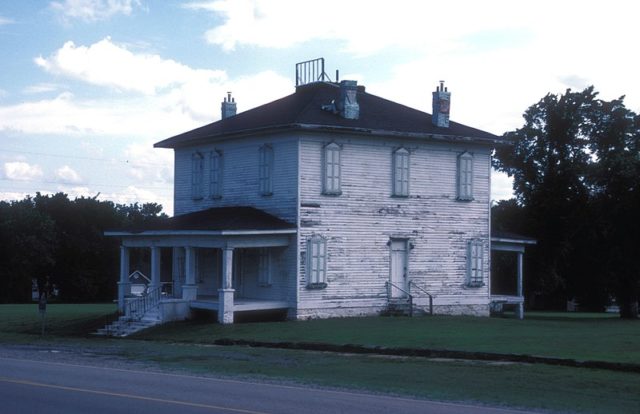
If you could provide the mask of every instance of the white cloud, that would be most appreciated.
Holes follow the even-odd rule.
[[[13,20],[6,18],[2,16],[0,16],[0,26],[16,23]]]
[[[8,162],[4,163],[3,168],[3,176],[10,180],[25,181],[29,181],[38,179],[43,176],[43,172],[41,168],[37,165],[31,165],[26,162],[19,161],[15,162]]]
[[[37,94],[50,92],[54,92],[60,89],[59,85],[52,83],[40,83],[33,85],[29,86],[23,89],[23,93],[28,94]]]
[[[36,58],[37,64],[48,71],[72,77],[89,83],[118,88],[132,93],[109,94],[99,99],[79,99],[69,92],[63,92],[53,98],[30,101],[0,107],[0,130],[13,130],[25,133],[81,135],[89,136],[111,135],[160,140],[220,118],[220,102],[228,91],[233,91],[240,112],[293,92],[292,80],[268,71],[230,80],[223,71],[191,68],[175,61],[163,59],[159,56],[131,52],[107,38],[89,46],[76,46],[72,43],[67,43],[49,58]]]
[[[86,22],[90,22],[109,19],[111,17],[118,14],[131,15],[134,6],[140,6],[139,0],[66,0],[62,2],[55,1],[50,3],[50,7],[62,17],[66,21],[72,19],[78,19]]]
[[[129,167],[129,175],[137,180],[159,184],[173,184],[173,153],[164,149],[153,149],[153,142],[130,144],[125,150],[125,158]]]
[[[59,168],[55,171],[55,178],[59,181],[63,183],[70,184],[76,184],[81,183],[82,179],[78,173],[73,169],[67,165]]]
[[[129,204],[137,202],[140,203],[157,203],[163,205],[163,212],[169,215],[173,215],[173,199],[171,195],[165,196],[160,195],[152,191],[140,188],[132,185],[127,187],[124,191],[120,192],[108,193],[100,194],[98,199],[109,200],[119,204]]]
[[[145,54],[135,54],[123,46],[114,44],[109,37],[89,46],[77,46],[70,41],[48,58],[39,57],[35,59],[35,63],[49,72],[81,80],[96,85],[112,87],[126,91],[133,91],[151,95],[166,89],[190,83],[220,83],[226,81],[226,74],[222,71],[192,69],[171,59],[162,59],[159,55]]]
[[[475,1],[465,2],[463,7],[457,2],[441,2],[436,6],[423,1],[409,0],[398,0],[391,5],[387,2],[373,1],[367,3],[326,0],[320,5],[314,1],[286,0],[276,2],[267,0],[215,0],[215,1],[187,3],[184,7],[195,10],[205,10],[215,14],[223,19],[223,24],[208,30],[205,35],[207,41],[229,51],[244,45],[277,48],[284,48],[319,39],[331,39],[344,42],[346,50],[354,54],[365,55],[390,47],[419,47],[425,49],[445,48],[450,49],[458,43],[454,40],[484,27],[512,27],[511,23],[499,14],[486,12],[486,5]],[[501,5],[504,12],[523,10],[519,6],[506,3]]]

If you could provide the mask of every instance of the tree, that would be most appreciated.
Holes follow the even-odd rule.
[[[622,98],[609,102],[598,99],[592,86],[581,92],[566,91],[561,97],[550,93],[524,113],[525,126],[504,135],[514,141],[514,146],[497,149],[493,166],[513,177],[517,202],[524,210],[529,234],[537,238],[538,243],[534,274],[542,293],[560,305],[566,298],[577,298],[581,304],[592,310],[601,310],[607,301],[610,293],[615,294],[621,304],[637,303],[639,267],[632,259],[639,256],[638,245],[632,239],[638,232],[636,213],[639,206],[638,117],[624,107]],[[624,310],[620,316],[635,313]]]
[[[35,278],[42,293],[45,287],[50,287],[47,282],[55,263],[56,236],[53,221],[47,216],[39,212],[35,207],[34,200],[28,197],[21,201],[7,202],[0,202],[0,244],[2,248],[0,252],[0,279],[4,285],[0,295],[0,302],[22,302],[31,300],[32,283]]]
[[[602,270],[610,282],[610,286],[618,300],[621,316],[627,318],[637,317],[640,286],[640,244],[637,237],[640,233],[640,221],[637,216],[640,209],[640,117],[624,107],[623,98],[609,102],[599,101],[590,120],[591,130],[590,148],[597,162],[592,171],[590,181],[593,187],[593,204],[599,218],[601,252],[604,266]]]
[[[515,142],[513,147],[497,149],[494,166],[514,178],[514,190],[519,204],[526,208],[531,234],[538,239],[538,258],[534,272],[538,277],[540,292],[560,307],[566,297],[576,295],[571,290],[570,281],[576,278],[572,274],[572,256],[583,254],[575,251],[575,241],[589,193],[584,177],[588,167],[589,155],[583,151],[587,143],[584,119],[590,111],[596,95],[591,87],[580,93],[567,91],[562,97],[550,94],[524,112],[525,124],[521,129],[504,134]]]

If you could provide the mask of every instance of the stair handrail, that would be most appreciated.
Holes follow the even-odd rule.
[[[429,311],[430,315],[433,315],[433,295],[431,294],[425,289],[412,280],[410,280],[409,283],[409,287],[413,286],[412,285],[427,295],[429,299]]]
[[[391,298],[391,291],[390,287],[393,287],[399,290],[407,295],[409,302],[409,316],[412,317],[413,315],[413,295],[409,292],[390,281],[385,281],[385,285],[387,289],[388,298]]]
[[[153,287],[140,297],[127,301],[125,315],[132,319],[140,320],[145,314],[149,310],[157,307],[160,301],[161,297],[162,285]]]

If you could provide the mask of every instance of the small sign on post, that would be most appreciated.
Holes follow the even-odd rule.
[[[38,306],[41,317],[41,336],[44,336],[45,332],[46,315],[47,301],[46,294],[42,294],[40,297]]]

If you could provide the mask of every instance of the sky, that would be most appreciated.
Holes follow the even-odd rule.
[[[295,92],[295,63],[324,56],[327,74],[333,79],[338,68],[341,80],[355,79],[370,93],[431,113],[431,93],[442,79],[452,94],[451,120],[500,135],[523,126],[522,113],[549,93],[559,94],[593,85],[603,99],[625,98],[626,107],[640,113],[640,57],[638,53],[640,3],[629,1],[492,1],[471,1],[227,0],[197,1],[97,0],[18,1],[0,0],[0,200],[17,200],[29,195],[64,192],[72,198],[83,196],[123,203],[159,202],[168,214],[173,214],[173,150],[152,148],[155,142],[220,119],[220,101],[231,90],[241,112]],[[511,198],[511,180],[503,174],[493,174],[492,200]]]

